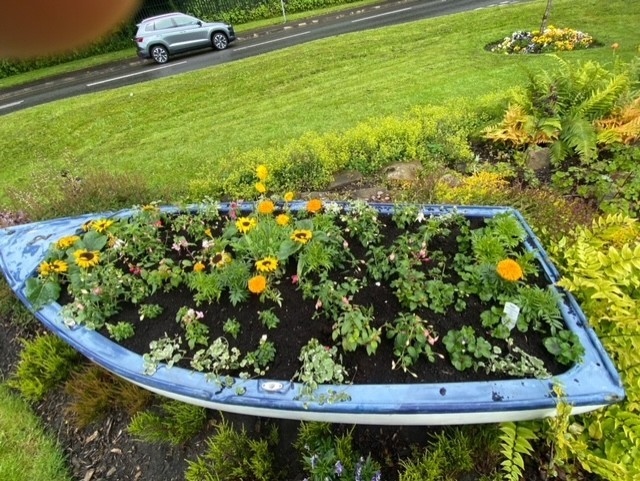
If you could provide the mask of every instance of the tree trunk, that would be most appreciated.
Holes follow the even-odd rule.
[[[541,24],[540,29],[540,33],[542,34],[547,26],[548,19],[550,15],[552,6],[552,0],[547,0],[547,5],[545,11],[543,15]]]

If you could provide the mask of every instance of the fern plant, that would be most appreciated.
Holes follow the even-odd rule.
[[[532,441],[538,439],[537,433],[524,423],[505,422],[500,424],[500,428],[501,452],[504,458],[501,465],[505,481],[520,481],[524,472],[525,464],[524,458],[531,455],[533,451]]]

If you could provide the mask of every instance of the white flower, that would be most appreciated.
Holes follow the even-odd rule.
[[[423,221],[424,223],[425,217],[424,212],[420,211],[422,212],[419,212],[416,218],[416,222],[422,223]]]

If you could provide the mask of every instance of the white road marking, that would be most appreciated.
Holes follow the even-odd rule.
[[[20,100],[22,101],[18,101],[11,103],[3,105],[0,105],[0,109],[3,109],[12,107],[20,104],[24,102],[24,100]]]
[[[243,47],[238,48],[234,48],[234,51],[237,51],[255,47],[267,44],[284,40],[304,35],[311,33],[311,31],[308,31],[293,35],[276,39],[255,44]]]
[[[383,16],[388,15],[399,13],[405,11],[411,10],[412,8],[413,7],[409,7],[407,8],[401,9],[389,12],[387,12],[371,16],[358,19],[350,21],[353,23],[364,21],[375,18]]]
[[[108,79],[91,83],[85,85],[88,87],[98,85],[131,77],[148,73],[149,72],[158,70],[172,67],[187,63],[187,61],[181,61],[183,62],[172,63],[169,65],[165,65],[151,69],[148,69],[143,71],[121,76]]]

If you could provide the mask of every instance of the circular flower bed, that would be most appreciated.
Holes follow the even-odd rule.
[[[594,45],[594,40],[592,36],[586,33],[576,30],[568,28],[560,28],[550,25],[542,31],[517,31],[497,43],[489,45],[488,48],[491,52],[509,54],[528,54],[545,53],[561,51],[569,51],[589,48]]]

